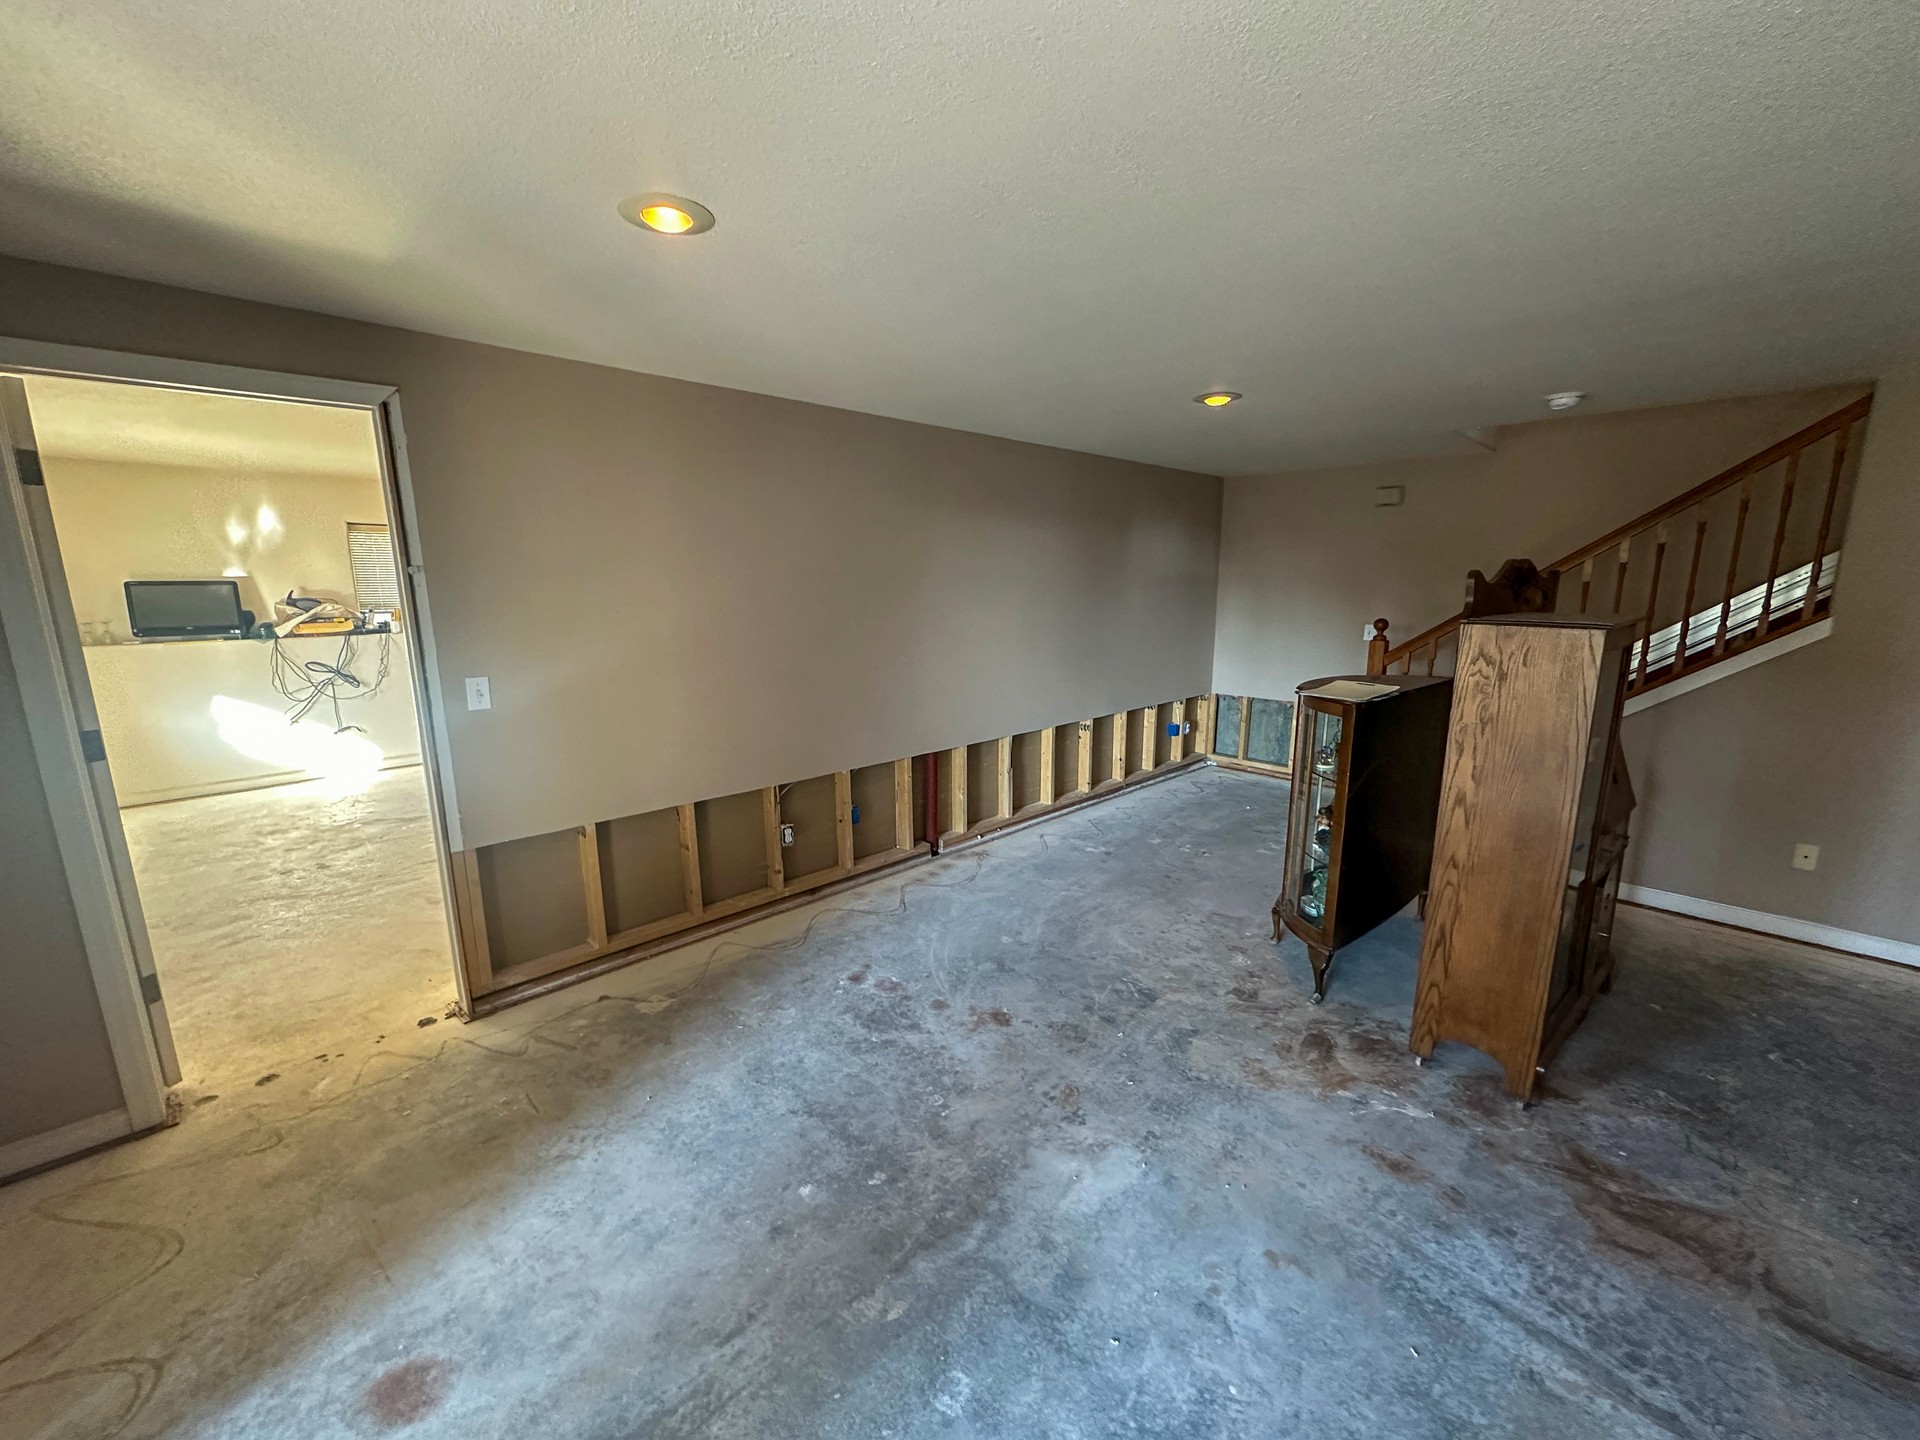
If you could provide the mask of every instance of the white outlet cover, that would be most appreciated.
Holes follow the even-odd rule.
[[[1792,862],[1793,868],[1808,871],[1816,870],[1820,846],[1808,844],[1798,844],[1794,846]]]
[[[489,681],[487,677],[466,677],[465,688],[467,707],[469,711],[480,711],[489,710],[491,706]]]

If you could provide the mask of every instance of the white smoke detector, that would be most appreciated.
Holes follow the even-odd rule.
[[[1555,412],[1565,412],[1577,407],[1586,399],[1586,392],[1574,391],[1564,391],[1550,394],[1545,397],[1545,402],[1549,410]]]

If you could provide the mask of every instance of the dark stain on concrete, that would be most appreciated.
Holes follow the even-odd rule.
[[[874,982],[873,989],[877,993],[904,1000],[911,998],[906,986],[897,979],[890,977],[885,977]]]
[[[1575,1182],[1574,1206],[1603,1247],[1706,1288],[1729,1289],[1750,1299],[1761,1316],[1789,1334],[1855,1364],[1876,1387],[1906,1399],[1920,1400],[1920,1362],[1871,1344],[1832,1321],[1824,1305],[1795,1293],[1783,1282],[1763,1252],[1764,1241],[1738,1216],[1658,1192],[1643,1175],[1614,1164],[1577,1143],[1568,1143],[1566,1164],[1550,1167]]]
[[[1244,983],[1233,987],[1229,991],[1230,997],[1235,1001],[1249,1004],[1259,1002],[1261,994],[1260,989],[1256,984]]]
[[[950,1002],[943,998],[936,998],[930,1002],[929,1008],[936,1011],[943,1011],[950,1008]]]
[[[1364,1154],[1384,1172],[1396,1179],[1409,1184],[1432,1185],[1436,1179],[1433,1173],[1411,1157],[1382,1150],[1372,1145],[1368,1144],[1361,1147]]]
[[[1295,1254],[1268,1248],[1263,1252],[1263,1256],[1270,1270],[1277,1271],[1285,1269],[1296,1271],[1304,1275],[1311,1275],[1310,1271],[1303,1261]]]
[[[385,1429],[398,1429],[413,1425],[434,1413],[444,1402],[455,1372],[451,1362],[435,1357],[422,1357],[404,1362],[386,1371],[368,1387],[363,1398],[363,1408],[375,1423]]]
[[[422,1018],[416,1022],[416,1028],[425,1028],[433,1025],[437,1023],[438,1017],[430,1016]]]
[[[1249,1057],[1241,1059],[1240,1066],[1243,1076],[1252,1084],[1262,1090],[1272,1091],[1280,1089],[1283,1084],[1282,1078],[1272,1069],[1258,1060]]]
[[[1661,1273],[1684,1276],[1702,1284],[1718,1283],[1745,1290],[1752,1282],[1756,1252],[1743,1222],[1735,1216],[1654,1192],[1640,1174],[1616,1166],[1579,1144],[1566,1145],[1567,1163],[1558,1169],[1576,1183],[1574,1205],[1600,1243],[1613,1251],[1652,1263]]]
[[[280,1078],[278,1072],[270,1072],[258,1078],[254,1083],[256,1087],[262,1087]]]
[[[1797,1336],[1845,1358],[1868,1372],[1868,1380],[1882,1389],[1911,1400],[1920,1401],[1920,1362],[1870,1345],[1833,1325],[1823,1310],[1786,1289],[1769,1268],[1761,1277],[1762,1288],[1778,1302],[1762,1310],[1768,1317]]]
[[[969,1030],[977,1032],[990,1025],[1000,1028],[1009,1028],[1013,1022],[1013,1016],[1003,1008],[997,1007],[983,1010],[978,1007],[970,1007]]]
[[[1088,1032],[1084,1026],[1076,1022],[1057,1021],[1049,1023],[1048,1028],[1050,1032],[1059,1043],[1066,1048],[1077,1049],[1087,1045],[1089,1038]]]
[[[870,967],[863,965],[846,976],[847,982],[853,984],[863,984],[867,979],[870,973]]]
[[[1296,1056],[1305,1067],[1315,1087],[1322,1098],[1351,1089],[1358,1079],[1340,1060],[1335,1039],[1323,1030],[1311,1029],[1304,1033],[1296,1046]]]

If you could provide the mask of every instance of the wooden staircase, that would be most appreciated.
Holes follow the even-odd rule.
[[[1512,561],[1491,581],[1475,570],[1462,611],[1397,646],[1390,642],[1387,619],[1376,620],[1368,648],[1367,673],[1452,674],[1459,626],[1464,618],[1506,610],[1634,615],[1643,622],[1630,662],[1628,699],[1692,675],[1822,621],[1830,612],[1859,449],[1872,401],[1867,395],[1542,569]]]

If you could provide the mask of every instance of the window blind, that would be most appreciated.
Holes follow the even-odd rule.
[[[388,526],[349,523],[347,528],[350,565],[358,604],[361,609],[402,609],[402,591]]]

